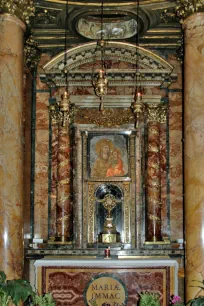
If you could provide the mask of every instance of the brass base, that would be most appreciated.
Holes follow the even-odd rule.
[[[70,245],[74,242],[73,241],[69,241],[64,238],[66,237],[50,237],[49,241],[48,239],[48,244],[52,244],[57,245],[57,244],[62,245]]]
[[[144,244],[149,245],[162,245],[169,244],[172,242],[169,240],[165,240],[161,241],[145,241]]]
[[[116,232],[117,233],[113,233],[109,232],[111,233],[100,233],[98,236],[98,242],[100,243],[109,244],[113,244],[120,243],[121,239],[120,241],[120,233]]]

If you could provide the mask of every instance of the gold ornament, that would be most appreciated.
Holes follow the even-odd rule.
[[[204,9],[204,0],[177,0],[177,4],[175,9],[178,17],[182,20],[180,21],[183,22],[185,18],[186,18],[191,15]]]
[[[8,13],[16,16],[24,22],[28,24],[29,24],[30,18],[32,16],[34,16],[35,9],[33,0],[0,0],[0,11],[3,13]]]

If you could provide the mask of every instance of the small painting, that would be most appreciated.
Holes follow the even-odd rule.
[[[89,173],[91,178],[101,178],[122,177],[128,177],[128,135],[122,134],[109,134],[104,135],[96,135],[90,136],[89,141]]]

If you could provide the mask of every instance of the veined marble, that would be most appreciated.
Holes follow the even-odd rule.
[[[22,277],[23,267],[23,222],[22,218],[23,206],[23,33],[25,29],[25,25],[17,18],[10,15],[0,15],[0,106],[1,110],[0,115],[0,136],[1,140],[0,157],[0,248],[1,252],[0,265],[0,270],[4,270],[9,279]]]
[[[191,287],[192,285],[196,286],[196,283],[192,283],[192,280],[202,281],[204,268],[204,171],[204,108],[203,90],[204,78],[204,13],[197,13],[186,19],[184,23],[185,37],[185,80],[184,93],[185,111],[184,115],[185,123],[185,205],[186,249],[186,276],[187,280],[186,289],[187,300],[196,296],[200,292],[200,288]]]

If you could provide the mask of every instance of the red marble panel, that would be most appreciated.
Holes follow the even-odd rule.
[[[36,94],[36,120],[35,143],[35,183],[34,187],[35,192],[34,199],[35,199],[34,206],[34,234],[35,238],[40,238],[47,239],[48,227],[48,165],[49,157],[48,159],[49,145],[49,115],[47,105],[48,105],[49,93],[45,92],[41,92]]]
[[[182,96],[182,92],[169,92],[169,102],[170,106],[169,113],[169,136],[170,156],[169,154],[170,162],[170,220],[171,236],[171,240],[183,238],[183,199],[182,201],[183,193],[183,173],[182,150]]]
[[[58,126],[56,125],[52,127],[52,139],[51,166],[51,196],[50,194],[51,200],[51,210],[49,234],[49,236],[55,237],[56,235],[56,214],[57,194],[57,180],[58,182],[57,175],[57,163],[58,143]]]
[[[160,128],[159,123],[151,122],[148,125],[148,138],[147,161],[147,184],[146,188],[147,192],[147,209],[148,217],[147,215],[148,220],[147,229],[147,241],[156,241],[161,240],[161,203],[160,180],[161,175],[160,164]]]
[[[70,140],[69,129],[66,127],[60,127],[59,131],[58,144],[59,144],[57,157],[58,167],[57,176],[58,174],[58,194],[56,212],[57,221],[56,223],[58,236],[62,237],[66,240],[71,238],[72,234],[72,205],[71,182],[71,177],[70,154]]]
[[[160,164],[161,184],[161,218],[162,222],[161,225],[161,229],[162,237],[169,236],[168,222],[167,215],[167,168],[167,148],[166,143],[167,139],[166,134],[166,123],[160,125]]]
[[[128,293],[128,299],[127,306],[136,306],[138,299],[138,292],[145,291],[158,292],[161,296],[161,303],[163,306],[168,305],[170,296],[170,267],[166,267],[136,268],[124,269],[112,268],[111,271],[108,269],[80,267],[81,268],[59,267],[48,267],[42,267],[42,287],[38,289],[44,293],[48,291],[52,293],[57,302],[57,306],[84,306],[85,304],[83,294],[86,288],[87,284],[91,281],[93,277],[102,273],[107,273],[120,279],[126,286]]]

